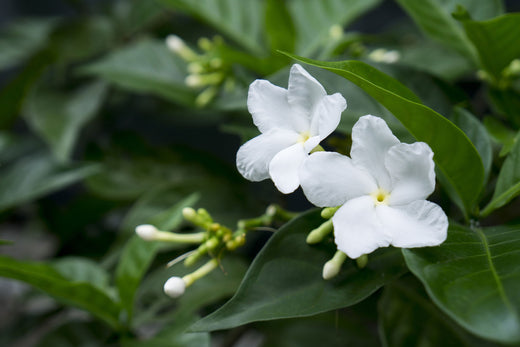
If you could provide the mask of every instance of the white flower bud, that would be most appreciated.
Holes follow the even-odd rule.
[[[204,85],[203,80],[200,75],[194,74],[189,74],[185,79],[185,84],[190,87],[194,88],[203,86]]]
[[[156,239],[158,232],[157,228],[155,226],[147,224],[143,224],[136,227],[135,231],[138,236],[144,240],[148,241],[152,241]]]
[[[326,262],[323,268],[322,275],[322,277],[326,280],[328,280],[336,276],[339,272],[341,268],[341,264],[338,264],[332,260],[331,260],[327,262]]]
[[[178,277],[170,277],[165,283],[163,287],[165,294],[172,298],[176,298],[179,297],[184,294],[186,288],[186,284],[184,280],[182,278]]]
[[[179,36],[175,35],[168,35],[166,38],[166,44],[169,49],[174,53],[178,53],[182,51],[186,48],[186,44],[184,42]]]

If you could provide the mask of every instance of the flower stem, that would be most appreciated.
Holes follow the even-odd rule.
[[[162,231],[157,231],[155,238],[158,241],[172,242],[179,243],[185,243],[200,244],[204,239],[206,233],[202,232],[186,234],[182,234],[170,232]]]
[[[187,275],[186,275],[182,278],[186,285],[186,287],[190,286],[192,284],[197,280],[203,277],[209,273],[213,270],[218,266],[218,262],[217,259],[212,259],[192,273]]]

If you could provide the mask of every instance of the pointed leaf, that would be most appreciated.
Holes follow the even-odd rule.
[[[55,269],[51,266],[41,263],[19,261],[6,257],[0,257],[0,276],[22,281],[39,289],[54,297],[61,302],[86,310],[103,320],[114,328],[118,328],[119,306],[112,299],[92,284],[83,281],[69,280],[63,276]]]
[[[353,261],[347,261],[337,277],[329,281],[322,280],[322,267],[334,254],[336,246],[331,243],[310,246],[305,243],[307,233],[324,221],[316,210],[296,218],[277,231],[254,260],[238,290],[231,300],[215,312],[204,318],[190,328],[194,331],[210,331],[230,328],[251,322],[284,318],[308,316],[335,309],[352,305],[366,298],[382,286],[403,274],[406,270],[396,249],[387,249],[379,250],[369,257],[368,267],[359,270]]]
[[[359,61],[324,62],[288,55],[305,63],[326,69],[346,78],[364,90],[391,112],[407,129],[417,140],[425,142],[432,148],[437,167],[441,170],[460,197],[467,211],[471,211],[475,205],[483,184],[484,176],[484,168],[478,152],[463,131],[446,118],[421,103],[417,96],[398,81],[374,68]],[[471,171],[471,175],[466,174]]]
[[[520,261],[520,227],[498,227],[469,229],[457,226],[451,226],[448,233],[448,239],[441,246],[403,251],[408,267],[423,283],[434,302],[446,313],[461,325],[476,335],[502,343],[520,343],[520,269],[518,265]]]

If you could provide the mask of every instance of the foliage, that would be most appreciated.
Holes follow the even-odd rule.
[[[520,13],[511,12],[511,2],[471,0],[384,1],[378,0],[153,0],[117,0],[102,2],[81,0],[63,2],[63,12],[46,18],[12,18],[0,28],[0,270],[5,313],[0,318],[0,345],[84,346],[101,345],[146,346],[201,346],[257,343],[266,346],[345,346],[438,346],[488,346],[520,344],[519,202],[520,171]],[[441,246],[409,249],[383,248],[361,260],[346,260],[336,278],[323,280],[322,267],[337,251],[332,237],[326,236],[321,244],[307,245],[307,234],[327,223],[299,192],[283,197],[270,182],[248,183],[237,173],[235,157],[239,145],[259,134],[247,109],[248,86],[256,79],[266,79],[285,88],[291,64],[299,62],[332,94],[339,91],[348,102],[336,132],[321,143],[326,149],[349,154],[352,127],[361,116],[369,114],[383,118],[402,142],[424,141],[433,149],[438,181],[431,198],[449,217],[448,239]],[[162,285],[171,277],[191,278],[211,258],[216,259],[211,273],[199,275],[178,300],[165,296]],[[137,226],[147,224],[174,237],[201,236],[198,243],[146,241],[134,234]]]

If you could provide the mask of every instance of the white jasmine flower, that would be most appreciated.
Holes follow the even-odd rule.
[[[300,176],[302,188],[309,201],[318,206],[325,207],[342,205],[332,218],[337,248],[352,258],[357,258],[364,254],[370,253],[379,247],[393,246],[407,248],[439,245],[446,239],[448,224],[446,215],[438,205],[425,200],[434,190],[435,180],[433,153],[429,146],[421,141],[411,144],[401,143],[391,132],[383,119],[368,115],[360,118],[353,128],[351,158],[337,153],[321,152],[312,154],[303,165]]]
[[[339,123],[342,111],[346,108],[346,100],[338,93],[329,96],[320,83],[299,65],[295,64],[291,68],[287,90],[276,86],[265,80],[256,80],[250,86],[248,96],[248,108],[253,117],[253,122],[259,129],[261,134],[242,145],[237,154],[237,167],[240,173],[247,179],[253,181],[260,181],[270,177],[278,189],[283,193],[291,193],[299,187],[299,168],[309,152],[313,149],[326,137],[335,130]]]
[[[166,294],[172,298],[176,298],[182,296],[184,293],[186,288],[186,284],[183,278],[177,277],[170,277],[165,283],[163,287],[163,289],[165,293]]]

